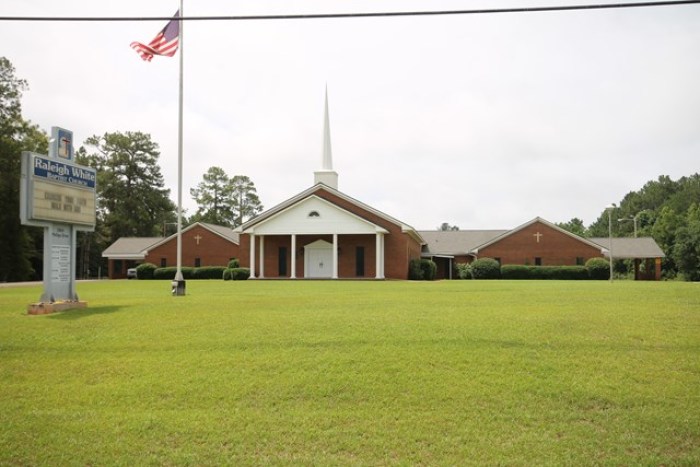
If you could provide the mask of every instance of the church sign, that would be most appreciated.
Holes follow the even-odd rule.
[[[53,126],[49,156],[27,152],[22,153],[20,192],[20,217],[23,225],[44,227],[43,293],[38,304],[29,305],[29,312],[35,314],[85,306],[85,302],[79,302],[75,289],[76,247],[77,231],[94,231],[96,216],[96,170],[73,162],[72,132]]]
[[[59,222],[91,227],[95,226],[95,197],[96,173],[94,169],[67,162],[60,162],[35,154],[24,152],[23,157],[23,166],[29,167],[27,181],[27,192],[28,196],[25,216],[27,221],[38,221]]]

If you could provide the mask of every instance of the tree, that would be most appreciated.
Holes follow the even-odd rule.
[[[37,126],[23,119],[21,112],[21,93],[28,88],[26,81],[16,77],[14,68],[9,60],[0,56],[0,165],[3,175],[0,179],[0,240],[0,281],[18,281],[36,278],[33,273],[32,261],[41,265],[35,245],[41,245],[42,230],[37,228],[22,226],[19,215],[19,193],[21,162],[21,152],[26,150],[46,154],[48,146],[48,137]]]
[[[438,227],[438,231],[459,231],[459,227],[455,225],[453,226],[446,222],[444,222]]]
[[[210,167],[207,172],[203,176],[203,181],[198,184],[196,188],[191,189],[190,193],[192,197],[198,204],[198,209],[191,220],[194,221],[202,221],[218,225],[232,226],[234,218],[232,199],[232,188],[231,181],[222,168],[218,167]]]
[[[587,236],[587,230],[582,220],[574,216],[570,221],[563,223],[557,223],[556,225],[565,230],[579,236],[583,237]]]
[[[671,255],[675,263],[685,279],[691,281],[700,281],[700,205],[696,204],[692,204],[688,210],[685,220],[676,232],[676,236]]]
[[[233,222],[233,227],[240,226],[244,222],[262,212],[263,206],[258,197],[254,184],[249,177],[241,175],[237,175],[231,178],[230,183],[232,200]]]
[[[88,138],[84,144],[96,151],[90,154],[83,148],[79,151],[79,161],[97,169],[98,217],[107,242],[111,243],[122,237],[142,237],[155,236],[161,233],[164,222],[173,222],[176,218],[174,203],[169,198],[169,190],[164,188],[164,182],[158,163],[159,153],[157,143],[152,141],[150,135],[139,132],[116,132]]]

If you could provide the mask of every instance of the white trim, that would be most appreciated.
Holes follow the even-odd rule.
[[[255,279],[256,260],[255,241],[255,234],[250,234],[250,278]]]
[[[260,247],[259,270],[259,278],[264,278],[265,250],[265,236],[261,234],[260,239]]]
[[[291,238],[291,270],[290,279],[296,279],[296,235],[292,233]]]

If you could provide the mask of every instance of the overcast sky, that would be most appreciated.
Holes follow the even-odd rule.
[[[313,171],[321,167],[324,87],[328,84],[334,169],[339,173],[339,190],[419,229],[435,229],[444,221],[464,229],[512,228],[539,216],[558,223],[578,216],[587,225],[595,221],[605,207],[663,174],[675,179],[700,171],[700,5],[568,12],[389,18],[214,22],[187,22],[184,31],[185,71],[183,205],[192,215],[196,207],[189,194],[211,165],[252,178],[267,209],[313,185]],[[77,148],[91,135],[127,131],[148,132],[161,148],[160,164],[173,201],[177,201],[177,120],[178,58],[157,57],[147,64],[128,45],[133,41],[150,42],[166,21],[90,23],[0,22],[0,56],[7,57],[30,87],[22,99],[24,116],[47,130],[56,125],[73,130]],[[257,1],[185,0],[185,16],[433,10],[597,3],[606,0],[487,0]],[[117,2],[54,0],[1,0],[0,16],[170,16],[179,8],[176,0],[121,0]]]

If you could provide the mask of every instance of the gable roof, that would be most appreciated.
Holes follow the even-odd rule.
[[[146,255],[151,246],[161,241],[164,237],[121,237],[101,253],[103,257],[107,257],[113,259],[134,259],[136,260],[145,258]]]
[[[458,231],[420,231],[418,232],[425,241],[424,249],[424,253],[429,253],[435,255],[451,255],[460,256],[472,254],[471,251],[481,245],[509,231],[505,230],[460,230]]]
[[[136,260],[145,258],[149,251],[172,240],[177,238],[177,232],[167,237],[121,237],[103,251],[102,256],[113,259],[131,259]],[[235,233],[231,228],[217,225],[200,222],[197,222],[182,229],[181,233],[184,233],[198,226],[199,226],[237,245],[239,244],[239,234]]]
[[[614,238],[612,240],[612,250],[613,259],[635,259],[658,258],[663,258],[667,256],[652,237],[632,238],[627,237],[621,238]],[[608,252],[610,239],[606,237],[588,239],[598,244],[605,249],[605,257],[609,256]]]
[[[540,223],[552,229],[590,246],[600,249],[605,249],[601,245],[590,240],[570,232],[537,216],[536,218],[500,235],[483,244],[479,245],[470,252],[474,254],[478,254],[479,249],[483,249],[508,237],[536,223]]]
[[[313,186],[279,204],[244,223],[233,231],[237,233],[245,233],[257,224],[261,223],[286,210],[303,200],[313,195],[319,191],[323,190],[346,201],[363,210],[371,213],[379,217],[384,220],[400,227],[402,231],[412,236],[422,244],[424,241],[415,229],[409,225],[398,220],[333,188],[322,183],[318,183]]]

